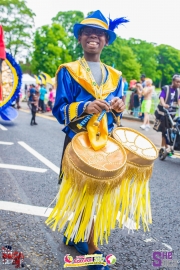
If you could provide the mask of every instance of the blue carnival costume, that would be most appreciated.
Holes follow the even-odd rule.
[[[75,247],[82,254],[88,254],[88,248],[87,242],[91,234],[92,225],[94,228],[94,236],[93,241],[96,245],[99,240],[102,245],[104,238],[107,242],[112,228],[114,230],[119,209],[119,226],[123,227],[123,215],[127,219],[129,215],[134,216],[138,228],[140,216],[143,216],[145,227],[151,222],[151,218],[149,202],[148,187],[147,181],[152,171],[152,162],[150,160],[145,174],[145,167],[138,169],[141,165],[130,164],[126,166],[127,156],[123,146],[118,141],[118,135],[116,140],[110,136],[113,131],[115,122],[119,127],[121,114],[114,111],[107,112],[103,111],[99,114],[86,114],[85,111],[89,103],[97,99],[105,100],[109,103],[116,97],[122,98],[122,81],[121,72],[100,62],[100,71],[102,74],[102,79],[100,84],[95,80],[89,65],[83,57],[75,62],[60,65],[56,75],[57,91],[55,104],[53,110],[54,115],[60,123],[66,126],[62,129],[66,134],[63,153],[62,170],[61,176],[62,180],[56,205],[52,211],[46,222],[54,231],[58,226],[58,230],[63,230],[68,222],[64,240],[65,243]],[[102,13],[98,10],[91,14],[80,23],[74,25],[74,34],[77,39],[80,34],[81,29],[86,26],[103,30],[108,38],[109,45],[115,40],[116,36],[114,29],[120,24],[128,22],[125,18],[120,18],[113,21],[109,18],[109,25]],[[93,265],[89,265],[89,269],[95,270],[108,270],[105,260],[103,264]],[[135,173],[141,177],[139,182],[132,183],[132,178],[136,180]],[[136,196],[141,197],[141,191],[143,199],[134,204],[134,199]],[[102,254],[98,249],[94,254]]]

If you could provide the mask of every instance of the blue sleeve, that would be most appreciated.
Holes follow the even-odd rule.
[[[62,68],[57,75],[57,89],[55,103],[53,109],[53,114],[59,122],[60,124],[64,124],[67,125],[74,119],[79,117],[84,111],[84,106],[86,102],[87,101],[79,100],[77,102],[77,94],[78,94],[73,82],[72,78],[66,68]]]

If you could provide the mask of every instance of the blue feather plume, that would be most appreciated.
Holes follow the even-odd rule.
[[[118,28],[119,25],[122,24],[129,22],[129,20],[128,20],[124,17],[120,17],[122,18],[118,18],[114,20],[113,20],[109,18],[109,30],[113,31],[117,28]]]

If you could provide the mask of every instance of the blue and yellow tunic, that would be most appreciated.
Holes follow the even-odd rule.
[[[94,101],[96,98],[94,89],[92,83],[87,75],[86,71],[81,67],[80,61],[76,61],[69,63],[60,65],[60,66],[56,74],[56,79],[57,87],[56,98],[53,110],[53,115],[56,117],[60,124],[64,124],[65,126],[62,130],[72,139],[77,132],[78,130],[74,129],[72,124],[80,122],[87,115],[84,112],[84,105],[89,101]],[[104,65],[106,71],[106,75],[105,80],[103,84],[102,99],[106,100],[107,102],[111,101],[115,97],[122,98],[122,81],[121,72],[116,70],[110,66]],[[110,133],[114,126],[115,120],[113,115],[110,111],[107,115],[107,119],[108,131]],[[119,117],[120,114],[114,112],[115,116]]]

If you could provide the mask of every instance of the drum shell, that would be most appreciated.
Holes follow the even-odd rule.
[[[116,177],[124,172],[124,167],[126,163],[127,157],[126,152],[122,145],[112,138],[108,136],[108,140],[106,146],[100,150],[96,151],[92,148],[89,141],[87,132],[81,132],[76,135],[72,140],[69,147],[67,149],[65,155],[68,155],[68,157],[71,162],[77,170],[86,175],[96,179],[100,179],[104,180],[109,179]]]

